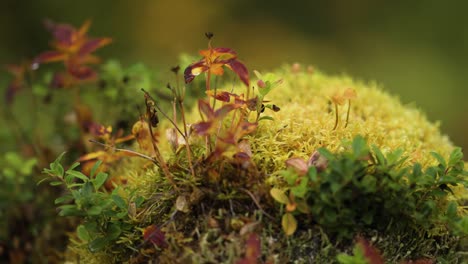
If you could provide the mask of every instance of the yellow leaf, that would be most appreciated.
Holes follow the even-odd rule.
[[[289,199],[288,198],[282,190],[276,188],[272,188],[270,191],[271,196],[278,202],[282,204],[287,204],[289,203]]]
[[[287,213],[283,215],[282,220],[282,227],[286,235],[290,236],[291,235],[296,231],[297,227],[297,222],[293,215],[289,213]]]

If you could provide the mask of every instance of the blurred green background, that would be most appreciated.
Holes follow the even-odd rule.
[[[3,0],[0,11],[0,64],[16,63],[24,59],[33,57],[47,48],[50,35],[43,27],[42,22],[44,18],[79,26],[88,18],[93,20],[90,36],[108,36],[114,38],[114,44],[97,52],[104,58],[118,58],[124,63],[143,62],[159,69],[167,69],[175,64],[180,53],[195,53],[206,46],[205,31],[215,32],[215,45],[233,47],[250,69],[272,69],[284,63],[300,62],[305,65],[313,65],[330,74],[346,73],[364,81],[375,80],[393,94],[399,95],[404,103],[412,103],[425,111],[431,121],[441,121],[442,131],[450,137],[456,144],[468,149],[468,111],[466,77],[468,70],[468,2],[458,1],[390,1],[376,0],[342,1],[334,0],[322,1],[232,0],[228,1],[202,0],[191,1],[157,0],[124,1],[114,0],[89,1],[37,0],[23,1]],[[6,72],[0,72],[0,82],[2,94],[10,77]]]

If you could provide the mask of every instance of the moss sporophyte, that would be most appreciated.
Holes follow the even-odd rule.
[[[55,200],[61,216],[74,216],[80,220],[75,233],[71,234],[64,258],[71,262],[92,263],[146,263],[152,259],[160,263],[376,263],[421,260],[445,263],[460,263],[466,254],[464,246],[468,234],[467,197],[467,172],[464,168],[463,154],[419,110],[403,105],[376,85],[356,81],[347,76],[328,76],[315,69],[297,64],[284,66],[270,73],[255,71],[252,75],[233,49],[213,46],[213,34],[207,33],[208,49],[200,51],[202,58],[190,61],[180,77],[180,66],[170,68],[173,84],[161,85],[152,78],[151,71],[141,65],[124,68],[116,60],[100,65],[92,52],[110,43],[110,38],[88,38],[89,21],[77,30],[70,25],[47,22],[46,26],[54,35],[53,50],[42,53],[32,62],[42,64],[55,61],[63,61],[66,70],[42,79],[27,77],[28,67],[9,67],[14,77],[5,97],[9,101],[25,87],[43,85],[44,79],[54,87],[66,88],[73,94],[71,100],[54,102],[69,105],[66,124],[57,141],[72,142],[62,148],[68,150],[67,155],[61,155],[44,170],[51,185],[61,187],[61,196]],[[59,97],[60,89],[46,89],[46,93]],[[65,167],[65,159],[77,161]],[[36,153],[47,153],[39,145]],[[62,113],[54,120],[63,120],[63,108]]]

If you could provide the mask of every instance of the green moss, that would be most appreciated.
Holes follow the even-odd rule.
[[[283,84],[274,90],[265,98],[281,108],[279,112],[266,111],[274,120],[262,120],[256,133],[248,137],[255,166],[247,171],[222,160],[208,166],[214,170],[205,169],[202,162],[203,150],[203,139],[192,138],[194,157],[197,162],[197,176],[194,180],[190,175],[184,153],[185,149],[181,149],[179,155],[174,155],[168,143],[162,136],[159,145],[181,190],[175,191],[158,169],[148,162],[136,159],[120,164],[111,172],[127,179],[129,192],[145,198],[145,204],[128,223],[135,227],[119,244],[113,247],[112,260],[131,260],[137,262],[157,258],[162,263],[232,263],[241,258],[246,250],[246,234],[253,232],[260,233],[263,260],[281,263],[294,260],[298,263],[333,263],[338,252],[352,252],[352,241],[327,237],[327,232],[314,224],[313,216],[305,216],[296,233],[289,238],[283,234],[280,222],[282,211],[268,194],[271,186],[284,187],[285,183],[279,172],[285,169],[285,161],[292,157],[307,158],[320,147],[325,147],[335,154],[344,151],[342,142],[351,140],[359,135],[364,136],[369,144],[376,145],[385,155],[397,149],[402,149],[408,166],[417,162],[424,168],[437,164],[437,160],[429,153],[434,151],[447,158],[454,147],[447,137],[441,134],[437,124],[432,123],[415,107],[403,105],[397,98],[389,95],[374,83],[367,84],[353,80],[347,76],[333,77],[317,72],[292,72],[288,65],[274,73],[283,80]],[[427,230],[411,233],[392,228],[391,224],[376,231],[372,229],[363,231],[381,250],[385,258],[392,262],[420,256],[436,257],[449,261],[460,260],[459,250],[454,248],[459,244],[458,238],[447,233],[431,238]],[[346,106],[340,106],[339,124],[335,130],[335,115],[331,97],[337,92],[342,93],[347,88],[354,88],[358,97],[352,100],[348,126],[344,126],[346,118]],[[157,248],[142,242],[142,229],[152,224],[158,225],[165,232],[167,244],[165,248]],[[90,263],[106,262],[102,253],[95,256],[76,244],[74,250]],[[466,199],[467,193],[463,187],[458,187],[450,200]],[[188,213],[177,209],[176,200],[182,196],[187,201]],[[187,116],[190,124],[199,120],[199,112],[195,110]],[[164,122],[160,127],[161,135],[169,125]],[[241,94],[245,88],[239,87],[234,90]]]

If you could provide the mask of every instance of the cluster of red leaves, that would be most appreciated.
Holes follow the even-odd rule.
[[[99,63],[99,58],[91,54],[96,50],[112,42],[111,38],[91,38],[86,35],[92,22],[88,20],[78,29],[68,24],[56,24],[50,21],[46,21],[45,25],[47,29],[54,36],[51,45],[54,50],[43,52],[34,59],[33,64],[33,68],[37,68],[39,64],[63,61],[67,72],[60,72],[55,74],[52,81],[52,86],[58,88],[66,87],[72,83],[78,81],[94,80],[96,77],[96,72],[87,65]]]
[[[208,50],[202,50],[198,53],[204,57],[199,61],[195,62],[190,65],[185,69],[184,74],[185,82],[188,83],[192,82],[193,79],[200,74],[206,72],[216,75],[223,75],[224,71],[223,66],[224,66],[236,73],[244,84],[249,87],[249,74],[247,69],[244,64],[237,60],[237,53],[233,50],[229,48],[212,48],[210,44]]]
[[[242,108],[244,105],[240,103],[227,103],[215,110],[206,100],[199,100],[198,104],[200,113],[205,117],[204,121],[193,124],[192,127],[195,133],[201,136],[215,135],[218,140],[215,150],[211,153],[211,157],[215,158],[219,157],[232,146],[236,146],[237,150],[235,157],[242,159],[250,159],[251,153],[249,155],[249,147],[242,143],[241,139],[246,135],[253,133],[259,124],[247,121],[241,114],[237,119],[233,114],[231,124],[227,129],[220,130],[221,122],[230,112]]]

